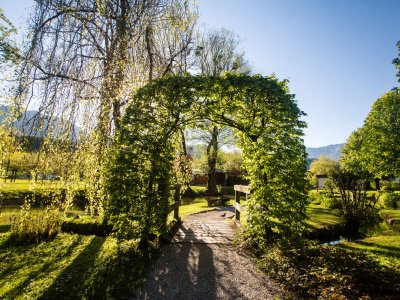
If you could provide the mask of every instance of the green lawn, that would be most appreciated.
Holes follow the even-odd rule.
[[[325,226],[330,225],[336,224],[340,222],[340,218],[337,211],[329,208],[327,208],[321,205],[310,204],[307,208],[307,216],[310,218],[307,220],[307,224],[312,228],[321,228]]]
[[[0,192],[2,191],[7,192],[11,192],[28,191],[34,188],[37,189],[58,188],[62,187],[62,183],[60,181],[54,180],[38,180],[36,184],[34,184],[32,180],[22,179],[18,179],[14,182],[10,182],[8,181],[6,182],[0,181]]]
[[[186,219],[191,214],[200,212],[205,211],[213,210],[215,207],[208,207],[207,201],[202,197],[199,197],[195,198],[183,198],[182,201],[181,205],[179,209],[179,214],[182,220]],[[229,206],[232,205],[233,201],[232,199],[225,204]],[[168,220],[171,221],[173,217],[173,213],[172,212],[169,216]],[[228,197],[232,198],[234,197],[230,196]]]
[[[385,265],[397,265],[400,273],[400,209],[394,210],[385,209],[380,212],[387,214],[396,221],[395,226],[390,226],[384,222],[377,225],[370,237],[350,242],[349,240],[339,246],[365,252]]]
[[[58,299],[61,295],[63,299],[118,299],[132,297],[135,289],[149,261],[149,256],[138,251],[134,243],[125,243],[118,245],[116,239],[109,237],[105,238],[92,236],[85,236],[65,234],[60,234],[52,241],[27,246],[9,247],[3,247],[2,242],[7,236],[3,233],[0,237],[0,299]]]

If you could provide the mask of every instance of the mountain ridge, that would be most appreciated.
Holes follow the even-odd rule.
[[[340,157],[340,153],[345,144],[346,143],[341,143],[339,144],[331,144],[326,146],[318,147],[307,147],[306,150],[310,159],[316,159],[320,156],[323,155],[335,160],[338,161],[339,157]]]

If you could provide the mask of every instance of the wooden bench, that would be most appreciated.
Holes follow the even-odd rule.
[[[230,200],[230,198],[225,196],[222,194],[216,194],[212,195],[207,195],[203,197],[207,200],[207,202],[209,207],[213,206],[214,204],[218,204],[222,206],[226,206],[226,202]]]

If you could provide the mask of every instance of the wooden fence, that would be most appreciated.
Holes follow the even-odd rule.
[[[169,213],[173,211],[174,213],[174,217],[173,219],[168,226],[170,232],[172,232],[177,229],[177,227],[181,222],[181,220],[179,214],[179,207],[181,204],[181,186],[179,185],[177,185],[171,188],[172,189],[174,190],[174,203],[170,205],[169,209]]]
[[[235,195],[235,200],[233,203],[235,210],[234,220],[237,225],[241,227],[240,218],[241,212],[245,211],[247,209],[242,205],[240,204],[241,198],[241,196],[244,196],[247,201],[247,197],[250,193],[250,188],[249,186],[241,185],[234,185]]]

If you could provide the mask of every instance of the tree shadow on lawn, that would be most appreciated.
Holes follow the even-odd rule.
[[[395,257],[400,258],[400,246],[398,247],[380,245],[375,243],[358,240],[356,240],[351,243],[357,244],[362,246],[371,247],[364,250],[366,250],[374,253],[379,254],[387,255]],[[353,247],[345,245],[340,245],[340,247],[343,247],[349,249],[354,249]],[[361,251],[364,249],[357,249]]]
[[[316,207],[308,207],[307,210],[307,214],[309,217],[307,221],[310,221],[314,223],[318,223],[321,226],[327,226],[336,224],[340,221],[340,217],[338,213],[339,212],[333,211],[331,209]],[[316,227],[315,226],[308,223],[306,223],[306,228],[311,230],[316,229],[321,227]],[[335,218],[339,218],[336,221]]]
[[[95,236],[90,242],[79,254],[68,267],[64,269],[58,277],[53,283],[43,294],[39,299],[54,299],[58,298],[67,299],[81,299],[84,291],[85,281],[89,276],[90,269],[92,268],[95,263],[97,255],[105,241],[105,238],[97,237]]]
[[[81,243],[82,237],[79,236],[74,242],[70,245],[62,256],[55,256],[44,264],[38,269],[30,274],[27,278],[18,284],[5,294],[3,298],[9,299],[13,299],[19,295],[21,295],[22,290],[26,287],[40,275],[48,271],[51,271],[51,267],[58,261],[59,261],[65,257],[71,255],[75,248]],[[1,275],[3,277],[11,273],[15,272],[24,267],[24,265],[20,265],[19,269],[10,268],[4,271]],[[29,251],[29,249],[37,245],[32,246],[28,246],[24,251]]]

